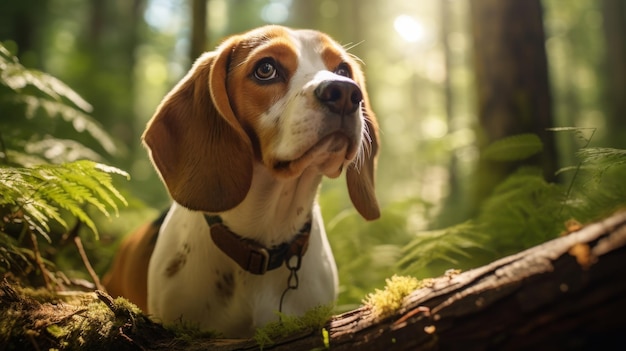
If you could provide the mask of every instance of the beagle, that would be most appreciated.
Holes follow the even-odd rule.
[[[266,26],[227,39],[214,51],[203,54],[177,86],[164,98],[142,136],[154,164],[174,202],[165,217],[143,227],[124,242],[105,280],[105,286],[111,294],[127,297],[158,320],[167,323],[181,321],[220,332],[226,337],[248,337],[260,326],[278,319],[277,311],[291,315],[300,315],[315,306],[332,303],[336,297],[338,281],[335,263],[326,235],[316,198],[322,177],[336,178],[345,168],[349,195],[357,211],[367,220],[379,218],[379,208],[374,191],[374,174],[378,149],[378,126],[368,100],[363,74],[356,59],[327,35],[314,30],[295,30],[279,26]]]

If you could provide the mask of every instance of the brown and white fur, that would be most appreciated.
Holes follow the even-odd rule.
[[[182,321],[220,332],[229,337],[248,337],[258,327],[276,319],[281,295],[286,289],[290,272],[286,265],[258,276],[245,271],[214,245],[203,214],[218,214],[231,231],[244,238],[251,239],[269,248],[290,241],[308,220],[312,222],[309,244],[298,273],[298,288],[287,293],[281,310],[286,314],[300,315],[312,307],[333,302],[336,297],[338,281],[335,263],[326,235],[316,198],[322,177],[336,178],[345,170],[350,197],[358,212],[368,220],[379,218],[379,210],[374,191],[374,174],[378,144],[378,126],[368,100],[363,74],[357,61],[341,46],[325,34],[310,30],[294,30],[279,26],[267,26],[228,38],[214,51],[203,54],[183,79],[164,99],[149,123],[143,137],[154,164],[174,201],[163,221],[147,225],[125,241],[106,279],[106,286],[111,294],[128,297],[156,319],[166,323]]]

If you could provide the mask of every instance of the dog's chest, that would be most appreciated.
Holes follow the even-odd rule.
[[[298,273],[299,288],[287,292],[281,307],[281,297],[287,288],[290,272],[285,265],[261,275],[250,274],[243,269],[212,243],[209,227],[202,215],[173,206],[162,227],[149,268],[149,294],[148,298],[149,312],[160,317],[164,322],[187,321],[209,330],[218,330],[230,337],[249,336],[255,328],[277,318],[276,312],[280,310],[288,314],[300,314],[317,305],[330,302],[334,297],[335,271],[318,271],[320,262],[332,260],[332,256],[327,256],[320,244],[319,235],[313,236]],[[320,231],[316,224],[314,231]]]

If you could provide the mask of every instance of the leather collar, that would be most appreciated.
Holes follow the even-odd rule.
[[[227,226],[223,224],[221,217],[214,215],[204,215],[205,219],[211,230],[211,238],[218,248],[237,263],[243,269],[253,274],[261,275],[270,270],[277,269],[284,263],[294,256],[298,256],[298,266],[308,247],[311,227],[311,221],[309,220],[291,241],[280,244],[271,248],[268,248],[253,240],[244,238],[229,230]]]

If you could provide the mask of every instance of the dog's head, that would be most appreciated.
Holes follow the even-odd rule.
[[[293,30],[278,26],[266,26],[228,39],[214,51],[200,57],[186,76],[164,99],[149,123],[143,137],[155,165],[174,200],[189,209],[210,212],[221,212],[235,207],[244,199],[250,188],[254,162],[262,163],[276,178],[299,177],[303,172],[313,170],[329,177],[337,177],[346,168],[348,187],[353,204],[365,219],[378,219],[379,210],[374,191],[374,173],[378,148],[378,126],[367,97],[364,78],[358,63],[345,49],[323,33],[309,30]]]

